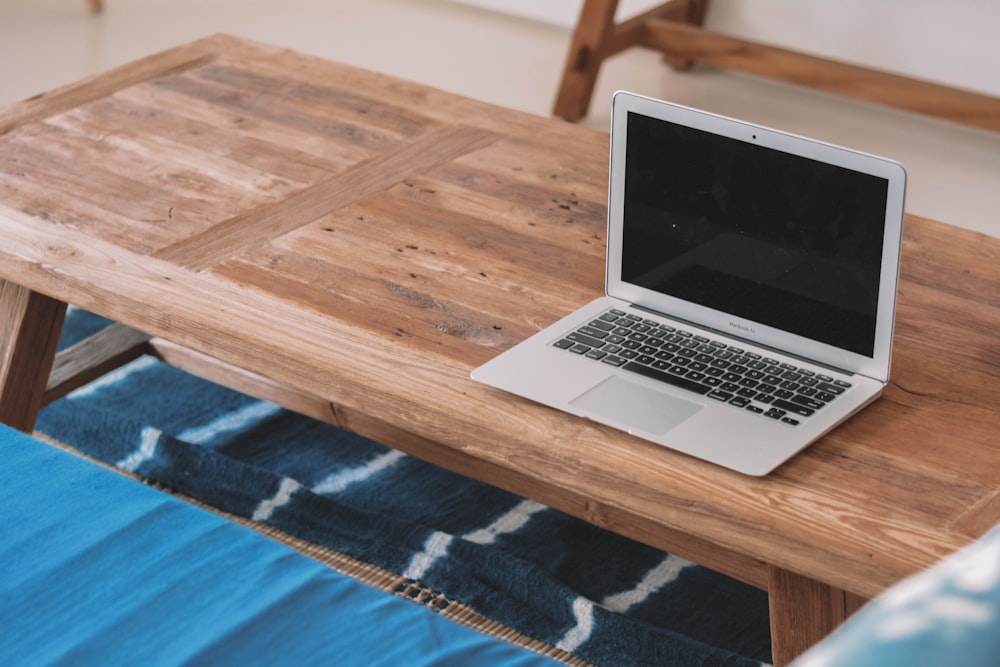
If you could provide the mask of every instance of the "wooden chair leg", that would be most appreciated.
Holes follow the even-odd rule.
[[[620,23],[614,22],[619,0],[585,0],[573,36],[553,110],[554,115],[573,122],[585,116],[588,110],[598,75],[604,59],[633,46],[644,45],[648,22],[658,19],[699,26],[703,23],[709,0],[670,0]],[[664,58],[665,62],[677,69],[685,69],[691,65],[690,59],[682,57]]]
[[[102,0],[87,0],[87,4],[89,9],[92,13],[98,13],[102,12],[103,8],[103,4]]]
[[[553,114],[571,122],[575,122],[586,115],[603,58],[604,45],[614,26],[615,13],[618,5],[618,0],[585,0],[571,42],[562,78],[555,102]]]

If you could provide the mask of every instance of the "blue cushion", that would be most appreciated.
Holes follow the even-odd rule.
[[[473,631],[420,606],[348,578],[278,542],[135,481],[0,425],[0,570],[0,629],[0,664],[151,665],[165,664],[244,665],[250,664],[423,665],[501,664],[531,667],[556,663],[535,653]]]
[[[794,667],[821,667],[847,665],[854,667],[936,667],[953,664],[965,667],[993,667],[1000,663],[1000,527],[995,527],[985,536],[930,568],[897,584],[870,602],[827,638],[794,662]]]

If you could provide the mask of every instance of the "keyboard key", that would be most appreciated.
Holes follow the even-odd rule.
[[[707,395],[708,397],[724,402],[728,402],[732,397],[733,399],[733,394],[721,390],[717,388],[710,391]]]
[[[572,332],[565,337],[575,343],[580,343],[591,347],[598,348],[604,345],[602,340],[577,332]]]
[[[602,339],[609,335],[607,331],[592,327],[588,326],[579,328],[577,333],[584,335],[593,337],[598,339]]]
[[[673,386],[688,390],[698,394],[704,395],[709,391],[709,387],[682,377],[669,373],[665,373],[656,369],[633,362],[627,362],[623,368],[641,375],[662,381]]]
[[[804,417],[808,417],[814,414],[815,410],[811,408],[778,398],[772,404],[772,406]]]
[[[812,398],[798,394],[790,399],[793,402],[806,407],[816,410],[820,409],[825,406],[825,403]]]

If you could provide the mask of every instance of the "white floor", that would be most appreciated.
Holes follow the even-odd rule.
[[[478,9],[448,0],[105,0],[104,14],[89,15],[85,0],[0,0],[0,104],[4,105],[150,53],[217,32],[226,32],[277,44],[415,80],[480,99],[541,114],[549,114],[570,37],[566,28]],[[708,68],[678,74],[661,65],[657,54],[634,50],[609,61],[602,72],[588,125],[606,129],[610,94],[620,88],[664,98],[888,156],[903,162],[909,173],[907,210],[1000,238],[1000,220],[996,213],[1000,190],[1000,134],[989,133]]]

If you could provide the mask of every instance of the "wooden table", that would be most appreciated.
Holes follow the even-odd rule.
[[[29,431],[41,405],[127,357],[148,351],[197,374],[296,409],[765,588],[771,594],[775,661],[781,665],[828,631],[863,600],[975,538],[1000,519],[1000,241],[920,218],[907,220],[892,384],[883,399],[766,478],[748,478],[470,381],[469,370],[603,292],[608,134],[507,110],[399,80],[222,35],[174,49],[0,111],[0,420]],[[82,306],[123,324],[60,359],[47,380],[66,303]]]

